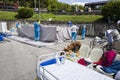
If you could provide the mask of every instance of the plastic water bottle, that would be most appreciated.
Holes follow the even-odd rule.
[[[62,64],[66,63],[65,62],[65,56],[62,56],[61,63]]]
[[[61,64],[64,64],[65,63],[65,59],[66,57],[65,52],[61,52],[60,54],[61,58]]]
[[[56,63],[58,65],[62,64],[60,62],[60,61],[58,53],[55,53]]]

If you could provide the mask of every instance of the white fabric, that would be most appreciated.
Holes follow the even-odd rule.
[[[116,80],[120,80],[120,71],[116,74],[115,79]]]
[[[118,20],[117,23],[117,25],[120,25],[120,20]]]
[[[30,26],[23,26],[20,28],[18,28],[18,32],[19,36],[24,37],[25,37],[29,38],[34,39],[34,26],[32,25]]]
[[[64,65],[51,64],[53,65],[44,66],[44,69],[48,71],[50,74],[49,74],[45,71],[44,75],[49,79],[47,80],[58,80],[56,79],[61,80],[114,80],[112,78],[108,77],[97,72],[88,68],[77,63],[72,62],[68,60],[67,59]],[[39,69],[42,71],[42,68]],[[55,77],[58,79],[53,78]],[[54,76],[51,76],[52,75]]]
[[[106,32],[109,34],[112,33],[113,30],[111,29],[107,30],[106,29],[105,34],[106,39],[107,37]],[[113,37],[113,36],[112,35],[112,37]]]
[[[44,41],[53,42],[56,40],[56,27],[41,27],[40,30],[40,40],[44,42]]]
[[[71,36],[71,32],[70,27],[66,27],[56,26],[57,30],[57,36],[56,34],[57,38],[58,41],[62,41],[66,40],[71,39],[70,36]]]
[[[74,26],[71,26],[71,31],[73,32],[77,32],[78,28],[79,29],[76,25],[72,25]]]
[[[6,32],[10,32],[7,30],[7,23],[5,22],[1,22],[0,25],[0,32],[4,32],[2,33]]]
[[[54,40],[62,41],[66,40],[71,39],[71,28],[66,26],[62,27],[64,26],[57,26],[53,25],[55,26],[51,25],[53,26],[49,25],[41,25],[42,27],[40,34],[41,38],[40,36],[41,39],[39,40],[44,41],[56,41]],[[33,39],[34,39],[34,27],[33,26],[35,25],[28,26],[30,25],[26,26],[22,26],[19,30],[18,28],[18,32],[19,36],[23,37],[27,37]]]
[[[120,32],[116,29],[113,29],[112,34],[113,36],[117,36],[119,33]]]

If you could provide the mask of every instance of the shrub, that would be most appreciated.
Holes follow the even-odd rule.
[[[29,8],[21,8],[20,10],[19,8],[18,14],[19,18],[28,18],[32,17],[34,12],[33,13],[33,9]]]
[[[120,11],[120,1],[114,1],[110,2],[102,7],[102,14],[105,20],[108,21],[109,18],[111,21],[115,21],[115,22],[120,19],[120,13],[119,15]]]

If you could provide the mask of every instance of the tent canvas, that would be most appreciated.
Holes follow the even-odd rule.
[[[7,23],[5,22],[1,22],[0,25],[0,32],[4,32],[3,33],[8,31],[7,28]]]
[[[62,41],[70,39],[70,35],[71,31],[70,33],[70,27],[64,26],[66,27],[58,26],[53,26],[47,25],[49,26],[41,25],[41,28],[40,35],[41,33],[40,37],[40,41],[42,41],[53,42],[57,40],[58,41]],[[18,35],[22,37],[26,37],[32,39],[34,39],[34,26],[33,25],[29,25],[27,26],[23,26],[19,29],[18,30]]]
[[[18,33],[18,36],[22,37],[26,37],[32,39],[34,39],[34,25],[30,25],[28,26],[22,26],[22,27],[17,29]]]
[[[56,27],[41,27],[41,31],[40,34],[41,32],[40,36],[40,40],[44,42],[44,41],[49,42],[54,42],[56,39]]]

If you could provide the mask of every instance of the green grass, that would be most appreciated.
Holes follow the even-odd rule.
[[[10,12],[4,11],[0,11],[0,19],[4,20],[2,19],[7,20],[15,20],[18,19],[14,17],[17,15],[17,12]]]
[[[94,22],[102,19],[102,16],[100,15],[55,15],[50,13],[48,14],[39,14],[41,15],[37,14],[34,14],[33,17],[27,19],[32,20],[36,20],[40,18],[42,20],[49,20],[47,19],[52,18],[53,21],[69,21],[70,20],[74,22]],[[17,12],[10,12],[0,11],[0,19],[9,20],[15,20],[18,19],[14,16],[17,16]]]

